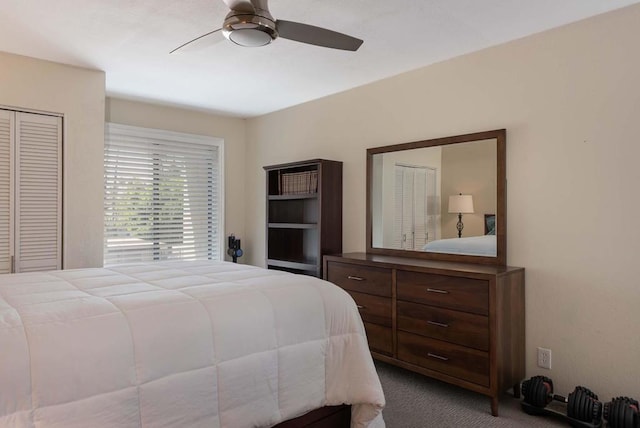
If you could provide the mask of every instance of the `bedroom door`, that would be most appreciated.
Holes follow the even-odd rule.
[[[433,168],[395,164],[395,217],[394,248],[420,251],[425,244],[437,238],[437,225],[436,186],[436,172]]]
[[[62,118],[57,116],[19,112],[0,109],[0,273],[22,272],[61,269],[62,170],[61,166],[62,146]]]

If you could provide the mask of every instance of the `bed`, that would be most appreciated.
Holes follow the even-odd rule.
[[[423,246],[422,250],[430,252],[467,255],[482,256],[491,256],[495,257],[497,254],[497,242],[495,232],[495,214],[484,214],[484,235],[458,238],[449,238],[432,241]]]
[[[363,325],[353,300],[338,287],[317,278],[225,262],[170,261],[147,264],[133,264],[101,268],[0,275],[0,427],[72,428],[77,427],[269,427],[307,415],[315,409],[351,404],[351,427],[383,427],[384,395],[369,352]]]
[[[427,243],[423,248],[423,251],[442,253],[470,255],[485,256],[496,256],[496,235],[479,236],[458,238],[451,238],[438,240]]]

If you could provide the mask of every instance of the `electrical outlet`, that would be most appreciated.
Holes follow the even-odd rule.
[[[552,367],[551,360],[552,362],[552,351],[549,349],[538,347],[537,350],[538,354],[537,365],[542,368],[551,369]]]

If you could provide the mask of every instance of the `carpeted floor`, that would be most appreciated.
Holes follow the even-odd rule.
[[[559,418],[528,415],[521,410],[520,401],[507,393],[500,400],[499,417],[493,417],[490,412],[490,401],[488,397],[383,363],[375,362],[386,398],[386,406],[383,413],[387,428],[415,428],[512,427],[569,427],[568,423]],[[560,411],[565,410],[559,406]]]

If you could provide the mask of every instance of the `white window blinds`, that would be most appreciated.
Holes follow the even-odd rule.
[[[222,230],[222,139],[114,124],[107,124],[105,143],[105,242],[104,265],[129,262],[177,259],[221,259]]]

